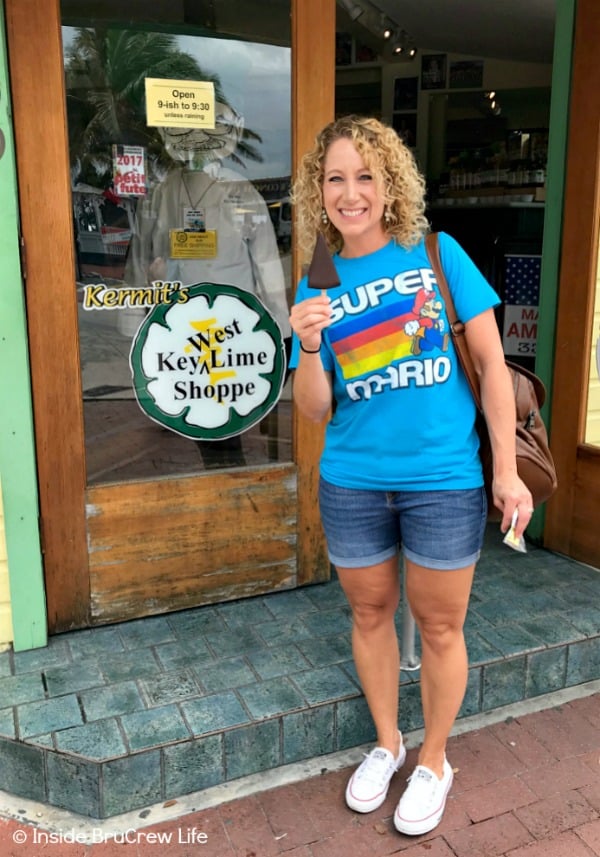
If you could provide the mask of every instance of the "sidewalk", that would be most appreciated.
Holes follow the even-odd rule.
[[[305,767],[305,776],[270,788],[268,778],[241,786],[231,782],[216,788],[207,800],[208,792],[189,796],[189,805],[177,801],[100,822],[56,810],[51,821],[32,804],[12,798],[16,810],[9,819],[5,806],[6,793],[0,793],[0,851],[4,857],[175,857],[268,857],[383,857],[397,853],[407,857],[592,857],[600,854],[600,692],[577,698],[573,688],[571,697],[556,695],[554,707],[522,714],[517,707],[503,710],[503,718],[451,737],[447,755],[455,770],[455,779],[442,824],[425,837],[403,837],[393,829],[392,815],[408,774],[416,762],[418,733],[407,736],[408,758],[404,769],[392,782],[388,799],[378,811],[362,816],[347,810],[343,798],[346,781],[361,756],[360,750],[347,753],[341,765],[330,757],[317,758]],[[178,815],[148,825],[163,812]]]
[[[95,819],[104,819],[163,804],[269,771],[352,750],[374,740],[374,731],[352,657],[350,608],[336,576],[328,582],[254,597],[52,635],[45,648],[0,654],[0,790]],[[457,722],[562,691],[573,690],[600,679],[600,571],[532,545],[526,554],[517,554],[503,545],[497,525],[490,525],[473,587],[465,627],[469,664],[467,689]],[[397,610],[396,623],[406,663],[400,674],[400,728],[408,735],[423,726],[420,698],[420,672],[409,657],[411,634],[405,640],[405,610]],[[419,634],[415,634],[415,655],[419,655]]]

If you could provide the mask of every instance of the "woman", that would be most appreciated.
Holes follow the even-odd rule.
[[[416,766],[393,818],[399,832],[416,835],[428,832],[440,822],[454,774],[444,752],[466,688],[468,666],[463,629],[475,567],[481,548],[487,513],[475,427],[475,407],[451,341],[444,308],[423,244],[428,225],[424,215],[425,185],[410,151],[392,129],[374,119],[350,116],[326,125],[301,163],[294,191],[299,245],[309,257],[319,228],[324,234],[341,284],[325,292],[313,292],[302,279],[290,317],[295,339],[292,360],[294,401],[306,417],[318,423],[333,409],[321,458],[319,500],[329,554],[353,613],[352,645],[356,668],[376,729],[377,745],[350,778],[345,794],[349,808],[368,813],[383,804],[393,774],[404,764],[406,753],[398,727],[399,647],[393,618],[399,602],[398,550],[402,551],[406,572],[406,594],[422,640],[421,692],[425,731]],[[520,537],[532,514],[532,496],[517,475],[514,440],[514,400],[493,310],[499,299],[466,254],[449,235],[440,234],[440,256],[481,382],[482,399],[494,455],[494,502],[502,513],[501,528],[506,531],[517,508],[516,536]]]

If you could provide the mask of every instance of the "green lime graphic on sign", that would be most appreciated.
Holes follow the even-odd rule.
[[[135,393],[140,407],[153,420],[185,437],[204,440],[219,440],[240,434],[261,420],[278,402],[285,376],[285,351],[280,329],[260,300],[253,294],[233,286],[206,283],[187,287],[177,294],[176,302],[156,305],[141,324],[132,343],[130,361]]]

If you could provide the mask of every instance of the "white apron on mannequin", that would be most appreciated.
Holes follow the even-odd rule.
[[[224,160],[236,151],[243,133],[244,119],[228,104],[217,102],[215,106],[215,127],[211,129],[160,128],[164,144],[175,165],[147,200],[140,201],[137,214],[137,228],[132,240],[125,272],[127,284],[143,286],[157,279],[179,281],[185,286],[205,281],[237,286],[258,295],[278,323],[285,339],[291,337],[284,275],[274,230],[265,201],[248,179],[222,165]],[[202,212],[204,230],[216,230],[216,255],[209,259],[177,259],[170,256],[170,231],[188,228],[190,212]]]
[[[137,226],[125,271],[125,278],[130,285],[144,285],[155,279],[180,281],[184,286],[205,281],[233,285],[256,294],[262,301],[279,324],[284,339],[291,335],[284,277],[274,230],[263,198],[249,181],[215,163],[206,170],[173,169],[154,191],[150,199],[142,202],[138,211]],[[186,213],[192,210],[203,210],[205,230],[215,230],[217,235],[217,251],[213,259],[176,259],[170,257],[170,230],[186,228]]]

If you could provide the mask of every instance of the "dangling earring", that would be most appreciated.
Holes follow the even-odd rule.
[[[329,222],[328,216],[326,211],[325,208],[322,208],[321,217],[322,224],[326,226]]]
[[[384,212],[384,220],[387,225],[391,224],[392,219],[392,215],[390,211],[386,208]]]

